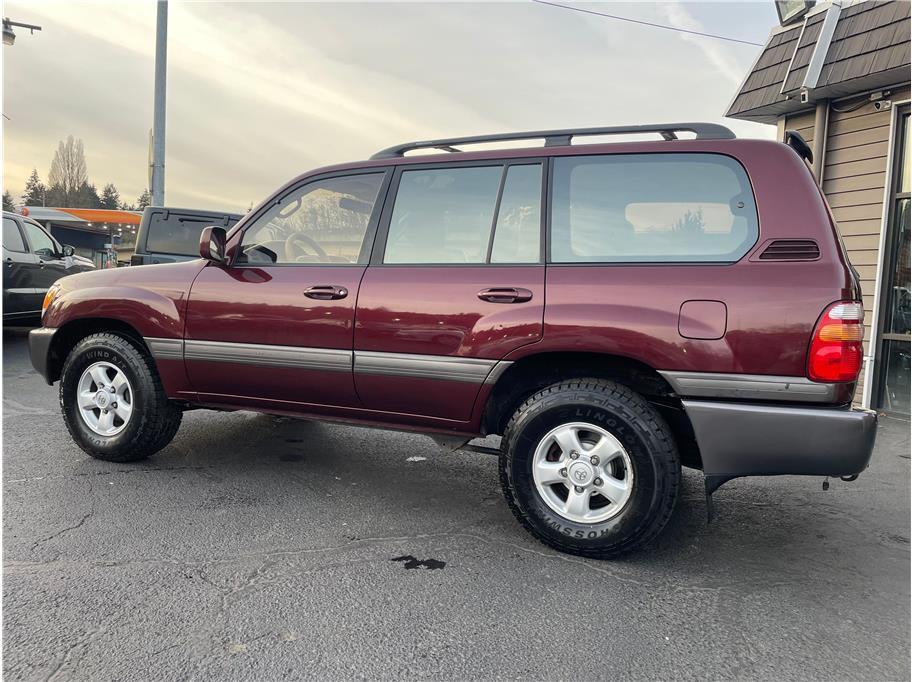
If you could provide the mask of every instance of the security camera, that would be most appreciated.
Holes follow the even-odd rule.
[[[804,104],[808,103],[809,99],[809,94],[807,90],[801,90],[799,96],[800,101],[803,105]]]
[[[874,109],[877,111],[886,111],[890,109],[893,103],[889,100],[880,100],[873,103]]]

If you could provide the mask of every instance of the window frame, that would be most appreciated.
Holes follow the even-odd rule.
[[[36,252],[32,244],[32,242],[25,227],[26,224],[29,224],[44,234],[51,242],[53,248],[53,252],[48,259],[58,259],[62,254],[62,247],[50,233],[50,231],[41,226],[37,221],[27,219],[18,221],[20,225],[20,231],[24,238],[29,253],[40,258],[44,257]]]
[[[537,156],[533,157],[513,157],[477,160],[401,164],[395,167],[384,205],[369,264],[372,267],[405,267],[409,268],[446,267],[524,267],[544,265],[545,247],[546,212],[549,204],[548,197],[549,157]],[[392,214],[394,209],[402,173],[409,171],[432,170],[444,170],[461,168],[488,167],[497,166],[502,167],[486,251],[486,261],[479,263],[384,263],[384,259]],[[510,166],[539,165],[541,169],[539,232],[539,257],[537,261],[518,263],[491,263],[490,260],[506,178]]]
[[[887,374],[888,364],[885,350],[889,341],[905,342],[899,333],[883,332],[887,324],[887,316],[891,311],[889,305],[893,300],[888,289],[891,285],[891,266],[895,265],[897,235],[895,230],[896,208],[900,200],[909,199],[912,203],[912,193],[902,191],[900,174],[904,170],[901,163],[909,161],[904,158],[905,132],[902,126],[904,117],[912,114],[912,104],[906,101],[894,105],[894,117],[891,122],[889,144],[890,162],[887,168],[887,181],[885,189],[885,201],[889,202],[883,216],[881,259],[878,265],[879,296],[872,313],[875,317],[870,339],[874,358],[868,370],[872,373],[871,393],[868,398],[870,405],[889,414],[900,414],[884,408],[884,392],[887,385]]]
[[[548,169],[548,212],[545,217],[546,227],[546,264],[550,267],[678,267],[683,266],[728,267],[736,264],[748,256],[757,245],[761,236],[759,209],[753,181],[747,169],[739,159],[729,154],[712,151],[666,151],[661,151],[587,154],[557,155],[552,157]],[[757,230],[753,241],[745,247],[743,253],[733,260],[715,261],[697,260],[655,261],[594,261],[556,262],[552,260],[552,223],[554,176],[554,160],[567,158],[598,157],[642,156],[656,155],[657,154],[666,155],[677,154],[717,156],[729,159],[739,166],[743,172],[754,201]]]
[[[381,215],[388,197],[391,178],[391,168],[387,166],[348,169],[324,173],[307,177],[278,191],[266,202],[237,230],[233,230],[230,238],[237,245],[232,250],[228,267],[233,268],[309,267],[366,267],[370,264]],[[254,228],[262,217],[276,205],[291,194],[311,184],[336,178],[363,175],[379,175],[383,175],[371,215],[368,220],[360,252],[358,262],[352,263],[335,262],[283,263],[244,263],[238,262],[244,237],[249,229]]]
[[[4,220],[10,220],[18,231],[24,250],[22,251],[12,249],[3,244],[4,249],[12,253],[32,254],[29,243],[19,220],[11,216],[4,215]]]

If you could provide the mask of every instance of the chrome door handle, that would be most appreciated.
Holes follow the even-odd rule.
[[[335,285],[314,285],[304,291],[304,295],[310,298],[318,300],[336,300],[345,298],[348,294],[347,288]]]
[[[526,302],[532,299],[533,294],[529,289],[514,287],[507,287],[499,288],[495,287],[482,290],[478,294],[478,298],[485,301],[493,303],[517,303]]]

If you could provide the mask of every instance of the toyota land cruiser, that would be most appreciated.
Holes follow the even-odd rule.
[[[118,462],[141,460],[169,444],[187,407],[249,410],[427,432],[455,449],[483,435],[500,434],[500,476],[505,497],[519,521],[537,538],[562,551],[598,558],[613,557],[653,538],[668,521],[679,495],[682,465],[703,470],[707,494],[734,477],[783,474],[854,477],[866,468],[873,448],[877,415],[850,406],[862,360],[863,311],[858,280],[845,255],[826,203],[806,162],[811,153],[798,135],[788,134],[789,144],[737,138],[721,125],[681,124],[547,131],[409,143],[383,150],[367,161],[319,169],[290,181],[231,228],[206,227],[196,261],[79,274],[59,280],[44,299],[43,327],[30,333],[31,361],[49,384],[58,381],[63,418],[76,443],[93,457]],[[572,144],[573,137],[655,132],[657,141]],[[545,146],[465,151],[465,146],[543,138]],[[417,156],[408,152],[434,149],[444,153]]]

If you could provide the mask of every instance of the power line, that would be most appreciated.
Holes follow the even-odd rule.
[[[705,37],[723,40],[747,45],[763,47],[763,44],[731,37],[690,30],[672,26],[654,23],[595,11],[579,7],[564,5],[544,0],[531,0],[536,3],[589,14],[647,26]]]

